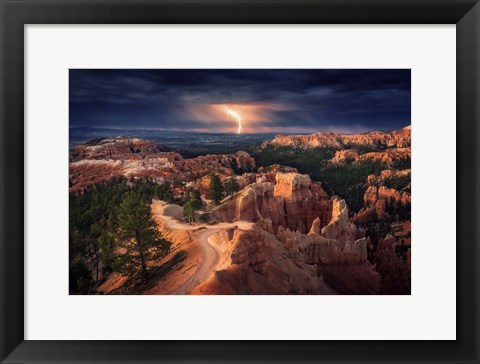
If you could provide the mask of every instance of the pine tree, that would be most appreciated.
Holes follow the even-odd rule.
[[[194,221],[195,213],[195,209],[191,200],[189,200],[184,204],[183,209],[183,213],[185,217],[190,224]]]
[[[200,191],[192,189],[187,190],[187,191],[185,195],[184,211],[184,215],[189,223],[193,222],[195,218],[195,211],[199,210],[199,209],[203,208],[203,202],[201,199]]]
[[[140,272],[146,284],[150,278],[147,263],[152,260],[161,258],[166,255],[170,247],[170,243],[162,238],[151,215],[150,207],[145,196],[134,192],[128,192],[120,206],[118,212],[118,235],[120,248],[116,254],[116,263],[114,267],[121,272],[133,276]]]
[[[164,183],[160,185],[156,185],[154,189],[154,197],[160,200],[162,200],[168,203],[172,203],[173,201],[173,195],[170,184],[168,183]]]
[[[220,203],[222,197],[223,191],[223,187],[220,179],[217,174],[212,173],[210,176],[209,193],[209,198],[213,200],[216,206]]]
[[[190,194],[190,200],[192,201],[193,207],[197,210],[202,209],[203,207],[203,200],[202,202],[200,191],[193,189]]]
[[[231,176],[226,182],[224,187],[226,192],[228,195],[232,195],[236,192],[237,192],[239,188],[239,184],[237,179],[236,176]]]
[[[70,293],[75,293],[88,294],[91,286],[93,283],[89,269],[86,266],[84,262],[80,257],[77,257],[70,262],[69,271],[69,287]]]

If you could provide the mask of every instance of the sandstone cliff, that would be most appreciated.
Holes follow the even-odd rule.
[[[377,270],[382,277],[381,288],[383,294],[410,294],[411,290],[411,226],[410,222],[392,223],[393,233],[382,239],[380,241],[374,255],[374,260]]]
[[[281,226],[285,226],[293,230],[305,233],[309,230],[316,217],[320,219],[322,226],[326,225],[330,219],[331,211],[331,201],[319,184],[311,181],[309,176],[296,173],[284,173],[278,172],[275,176],[275,183],[269,182],[257,182],[250,185],[233,196],[228,198],[210,212],[211,216],[219,221],[228,222],[236,220],[258,221],[264,218],[269,218],[275,231]]]
[[[264,182],[252,184],[215,208],[210,212],[220,221],[232,221],[239,220],[256,221],[258,227],[254,233],[235,233],[237,244],[231,255],[232,265],[242,265],[217,273],[215,280],[202,288],[197,293],[213,292],[217,289],[231,293],[239,289],[252,279],[252,271],[258,274],[269,274],[270,269],[281,272],[283,268],[272,266],[271,247],[281,248],[283,258],[281,267],[291,264],[300,265],[305,273],[305,266],[315,268],[316,272],[313,277],[322,276],[333,290],[339,293],[352,293],[375,294],[380,292],[380,277],[368,260],[367,241],[364,236],[364,231],[358,229],[348,221],[348,209],[344,200],[337,198],[330,199],[319,190],[320,186],[313,183],[308,176],[295,173],[276,173],[275,184]],[[278,286],[282,287],[285,278],[276,277]],[[312,219],[310,211],[319,211]],[[315,210],[314,206],[322,206],[323,210]],[[280,258],[277,255],[273,261],[278,262]]]
[[[336,164],[346,164],[358,161],[362,162],[363,161],[378,162],[388,167],[394,165],[394,163],[409,163],[411,156],[411,151],[410,147],[406,148],[391,148],[376,152],[370,152],[362,154],[359,154],[359,152],[353,149],[348,149],[344,150],[336,151],[335,155],[330,161],[331,163]]]
[[[352,219],[352,223],[363,224],[374,221],[383,221],[387,219],[399,220],[409,218],[410,214],[411,197],[410,190],[410,169],[401,171],[383,170],[380,176],[370,175],[367,179],[367,187],[363,196],[364,206]],[[396,188],[390,188],[386,186],[391,186]]]
[[[226,264],[223,269],[219,270],[207,281],[196,288],[192,293],[199,294],[321,294],[323,279],[312,265],[290,259],[287,249],[275,236],[259,228],[246,231],[235,229],[231,237],[224,233],[217,243],[226,246],[230,246],[230,264]]]
[[[411,143],[411,130],[409,126],[400,130],[392,131],[376,131],[367,133],[357,134],[321,133],[317,133],[308,135],[288,136],[277,135],[271,142],[265,142],[263,146],[286,146],[300,148],[323,148],[346,149],[363,146],[390,148],[394,147],[401,148],[409,147]]]
[[[308,264],[317,266],[318,273],[322,275],[323,279],[331,288],[339,293],[352,294],[378,294],[380,290],[380,276],[368,260],[367,241],[363,236],[363,231],[358,230],[354,225],[348,223],[348,211],[344,201],[335,197],[332,207],[332,217],[328,225],[320,230],[318,218],[314,221],[307,236],[284,227],[279,228],[276,236],[289,250],[291,258],[300,260]]]
[[[255,161],[248,153],[241,151],[226,155],[207,155],[189,159],[185,159],[178,153],[164,151],[152,141],[133,138],[106,138],[93,145],[80,145],[70,150],[70,160],[69,171],[70,191],[77,191],[96,183],[103,182],[117,176],[123,176],[129,178],[144,178],[161,183],[179,180],[185,182],[194,180],[213,172],[223,175],[231,175],[235,173],[249,172],[255,170]]]
[[[75,162],[84,159],[122,159],[133,154],[143,155],[148,154],[152,154],[163,151],[163,148],[159,147],[154,141],[136,138],[120,137],[115,138],[103,138],[95,140],[83,145],[79,145],[73,148],[69,152],[69,156],[70,162]]]

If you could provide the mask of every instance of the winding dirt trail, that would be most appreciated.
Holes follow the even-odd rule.
[[[207,229],[198,235],[194,240],[201,248],[203,256],[203,258],[200,264],[192,275],[178,288],[170,294],[188,294],[197,286],[208,278],[213,272],[219,261],[220,256],[219,253],[214,246],[210,244],[208,240],[210,236],[221,229]]]
[[[163,220],[168,228],[174,230],[187,230],[192,231],[204,228],[200,233],[193,235],[193,242],[197,244],[200,248],[203,256],[202,261],[190,277],[179,287],[169,293],[179,295],[188,294],[196,287],[203,282],[208,279],[218,265],[220,258],[220,253],[215,246],[209,242],[210,236],[220,231],[232,228],[237,227],[243,230],[248,230],[253,228],[253,223],[245,221],[239,221],[232,223],[220,223],[215,225],[203,224],[197,224],[191,225],[180,221],[170,216],[163,215],[161,212],[154,212],[158,218]]]

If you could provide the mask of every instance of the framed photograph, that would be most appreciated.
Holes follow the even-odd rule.
[[[20,1],[2,0],[1,73],[1,293],[1,363],[66,362],[296,362],[479,363],[479,246],[480,6],[478,1],[221,1]]]

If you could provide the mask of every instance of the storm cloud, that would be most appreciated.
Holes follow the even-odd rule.
[[[383,129],[399,129],[411,123],[411,77],[409,69],[234,69],[165,69],[155,70],[117,69],[113,70],[71,69],[69,84],[70,127],[82,126],[108,128],[213,131],[226,131],[236,129],[232,122],[217,106],[226,104],[231,105],[245,118],[246,132],[296,132],[335,131],[354,132]]]

